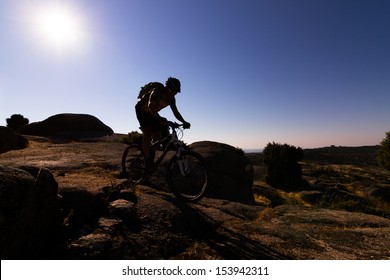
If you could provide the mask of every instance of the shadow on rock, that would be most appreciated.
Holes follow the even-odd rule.
[[[193,240],[201,241],[205,243],[223,259],[262,259],[266,260],[283,259],[289,259],[288,257],[277,252],[263,245],[257,241],[253,240],[222,225],[220,221],[214,219],[199,207],[195,204],[188,204],[173,197],[165,194],[156,194],[161,198],[174,205],[178,210],[177,216],[173,217],[171,230],[173,231],[191,236]],[[215,208],[211,211],[219,212],[221,210]],[[236,207],[240,203],[235,203],[232,207]],[[208,208],[209,212],[212,209]],[[238,210],[235,208],[234,211]]]

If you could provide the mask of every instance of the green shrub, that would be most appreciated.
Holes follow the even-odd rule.
[[[386,138],[383,139],[380,144],[377,154],[377,158],[378,164],[385,168],[386,170],[390,171],[390,131],[388,132],[386,132]]]
[[[266,178],[266,182],[272,186],[286,191],[290,191],[299,190],[302,186],[303,182],[301,165],[297,162],[303,159],[303,150],[299,148],[285,144],[272,143],[268,143],[263,152],[264,158],[264,162],[268,169]]]

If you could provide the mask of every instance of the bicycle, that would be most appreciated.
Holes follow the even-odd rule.
[[[178,198],[187,202],[194,202],[200,200],[204,195],[206,190],[208,178],[206,164],[204,158],[198,153],[190,149],[179,139],[178,135],[183,133],[184,128],[182,124],[178,124],[174,122],[168,122],[172,132],[162,139],[151,144],[151,149],[155,151],[163,151],[154,163],[152,168],[146,168],[146,164],[144,154],[141,145],[137,144],[130,144],[125,150],[122,157],[122,172],[132,183],[140,183],[144,179],[146,175],[157,169],[169,151],[175,151],[175,155],[171,159],[168,164],[167,173],[168,184],[173,194]],[[178,134],[177,130],[180,130]]]

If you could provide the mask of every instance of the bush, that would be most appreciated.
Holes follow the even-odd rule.
[[[297,162],[303,159],[303,150],[299,148],[285,144],[272,143],[268,143],[263,152],[264,158],[264,162],[268,169],[266,178],[266,182],[272,186],[287,191],[292,191],[297,190],[301,188],[303,183],[302,172],[301,165]]]
[[[143,136],[142,134],[136,131],[131,131],[133,132],[128,133],[128,137],[124,139],[124,141],[123,142],[127,144],[132,144],[134,143],[142,145],[142,140]]]
[[[379,165],[383,167],[387,170],[390,171],[390,131],[388,132],[386,132],[386,138],[383,139],[380,144],[377,154],[377,161]]]
[[[20,114],[15,114],[8,118],[6,119],[7,125],[7,127],[13,129],[13,130],[17,130],[20,127],[29,124],[29,120],[22,115]]]

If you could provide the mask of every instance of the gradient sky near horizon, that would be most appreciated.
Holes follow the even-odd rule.
[[[378,144],[390,129],[390,1],[380,0],[131,0],[0,0],[0,125],[6,125],[5,119],[14,114],[22,114],[32,122],[41,121],[52,115],[65,112],[90,114],[96,116],[118,133],[126,133],[138,129],[134,108],[139,88],[149,81],[165,81],[168,76],[178,77],[182,83],[182,92],[177,97],[177,105],[182,114],[192,125],[191,130],[186,130],[184,140],[189,143],[202,140],[210,140],[222,142],[245,149],[263,149],[268,142],[286,143],[304,148],[328,146],[357,146]],[[172,120],[169,108],[159,113]],[[60,22],[53,21],[53,17],[62,17]]]

